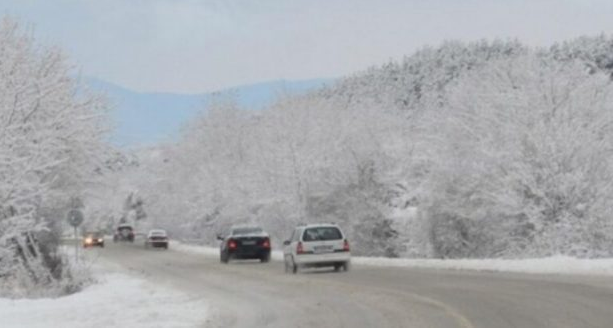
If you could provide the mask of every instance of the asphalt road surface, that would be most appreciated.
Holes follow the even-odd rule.
[[[281,261],[262,264],[256,261],[220,263],[218,257],[188,254],[171,250],[146,250],[140,243],[115,245],[107,242],[107,247],[99,250],[88,250],[92,256],[99,255],[101,261],[107,261],[156,283],[172,287],[197,297],[207,298],[211,305],[211,317],[202,327],[400,327],[449,327],[516,328],[562,327],[577,328],[592,327],[613,328],[613,279],[604,277],[570,277],[490,273],[458,271],[388,268],[353,265],[349,272],[335,272],[328,270],[301,271],[297,275],[285,274]]]

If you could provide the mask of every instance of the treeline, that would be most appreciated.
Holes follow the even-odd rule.
[[[520,257],[562,254],[585,257],[610,256],[613,248],[613,228],[610,221],[613,136],[611,70],[613,66],[613,39],[603,36],[573,40],[546,48],[530,48],[517,41],[448,42],[436,48],[425,48],[398,62],[393,62],[347,77],[330,87],[303,96],[281,96],[278,102],[263,111],[242,110],[230,99],[218,99],[205,114],[187,126],[180,141],[145,153],[136,172],[126,172],[126,180],[145,200],[151,225],[162,226],[180,238],[213,242],[215,234],[233,223],[250,222],[262,224],[280,243],[298,222],[329,221],[340,223],[349,233],[356,254],[378,256],[449,257]]]

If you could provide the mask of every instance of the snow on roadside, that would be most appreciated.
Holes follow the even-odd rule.
[[[433,269],[466,270],[505,272],[536,274],[592,275],[613,275],[613,259],[580,259],[563,256],[532,259],[520,259],[516,260],[506,259],[451,259],[447,260],[435,259],[401,259],[379,258],[356,257],[352,258],[352,263],[362,265],[390,267],[403,267]]]
[[[152,284],[138,278],[124,274],[116,273],[109,273],[97,279],[101,282],[88,287],[82,291],[68,296],[52,299],[21,299],[13,300],[0,298],[0,309],[1,327],[6,328],[34,328],[41,327],[74,328],[86,326],[143,328],[148,327],[190,327],[201,326],[205,323],[208,309],[207,303],[202,300],[194,300],[179,292]]]
[[[613,259],[581,259],[564,256],[557,256],[545,258],[525,259],[445,259],[417,259],[395,258],[365,257],[354,257],[352,259],[352,264],[368,266],[434,269],[503,272],[538,274],[585,275],[613,276]],[[219,248],[191,245],[175,242],[172,247],[180,251],[210,256],[219,256]],[[272,251],[272,259],[280,261],[284,258],[280,250]]]

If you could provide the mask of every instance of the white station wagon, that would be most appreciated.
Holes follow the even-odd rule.
[[[339,226],[335,224],[309,224],[302,226],[298,226],[294,231],[290,239],[284,242],[284,252],[285,272],[297,273],[299,268],[307,268],[332,267],[338,272],[342,267],[345,272],[349,270],[351,254],[349,244],[345,236]]]

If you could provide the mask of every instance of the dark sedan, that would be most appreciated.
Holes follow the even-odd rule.
[[[271,247],[269,233],[264,232],[262,228],[253,226],[244,227],[243,225],[238,227],[233,227],[229,235],[222,237],[218,235],[218,239],[222,241],[220,248],[220,261],[223,263],[227,263],[231,260],[236,259],[258,259],[262,262],[270,262]]]
[[[125,241],[130,242],[134,242],[135,236],[133,227],[127,224],[122,224],[117,227],[117,228],[115,233],[113,237],[113,241],[116,242],[123,242]]]

